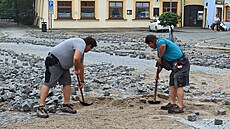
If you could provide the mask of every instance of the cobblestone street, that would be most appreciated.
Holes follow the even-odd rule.
[[[53,32],[43,32],[39,29],[9,27],[0,30],[0,64],[1,68],[0,77],[0,125],[3,128],[57,128],[145,128],[166,128],[170,125],[173,124],[180,129],[191,128],[214,129],[228,129],[230,126],[229,108],[230,102],[230,84],[229,80],[230,76],[230,32],[219,32],[206,29],[192,28],[176,28],[174,32],[174,37],[176,42],[189,56],[192,65],[191,70],[190,86],[185,88],[185,96],[186,112],[181,115],[170,115],[158,108],[162,105],[151,105],[147,103],[142,103],[143,99],[151,99],[151,95],[154,89],[153,78],[155,71],[155,61],[156,51],[148,48],[144,41],[145,36],[149,34],[154,34],[158,37],[168,37],[168,32],[148,32],[148,28],[132,29],[100,29],[90,30],[86,29],[68,30],[53,30]],[[69,115],[58,112],[46,121],[41,119],[35,118],[35,111],[38,105],[39,95],[39,89],[44,78],[44,59],[51,48],[65,39],[76,37],[85,37],[90,35],[98,41],[98,47],[85,55],[85,67],[86,71],[85,76],[86,83],[85,92],[87,100],[95,101],[94,105],[90,107],[81,107],[78,102],[72,100],[79,112],[78,115]],[[168,97],[169,92],[168,85],[168,71],[163,71],[158,88],[159,94]],[[59,105],[63,103],[61,90],[62,86],[58,86],[52,90],[54,96],[50,96],[48,100],[52,106],[55,101]],[[72,96],[78,95],[76,78],[73,76]],[[197,119],[192,122],[187,119],[191,116]],[[167,103],[165,99],[159,97],[163,104]],[[215,122],[220,122],[220,125],[215,125]],[[42,126],[37,123],[47,123]],[[23,111],[18,114],[17,111]],[[108,126],[104,127],[107,122]],[[30,112],[25,114],[22,112]],[[69,121],[62,121],[64,119]]]

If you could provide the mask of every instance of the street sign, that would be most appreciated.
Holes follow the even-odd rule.
[[[49,8],[53,8],[53,1],[49,1]]]
[[[50,22],[50,30],[52,33],[52,20],[53,20],[52,16],[54,13],[54,4],[53,0],[49,0],[48,5],[50,17],[49,16]]]
[[[54,2],[53,1],[49,1],[48,4],[49,10],[49,14],[54,14],[54,8],[53,10]]]

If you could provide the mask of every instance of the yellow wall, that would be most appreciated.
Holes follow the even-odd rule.
[[[182,0],[182,3],[184,1],[184,5],[204,5],[204,0],[186,0]]]
[[[72,11],[73,13],[73,20],[57,20],[57,19],[53,21],[53,28],[122,28],[145,27],[147,28],[150,22],[150,21],[153,17],[152,18],[153,8],[153,4],[152,0],[64,0],[67,1],[71,1],[74,6]],[[135,18],[135,2],[137,1],[150,2],[150,17],[151,19],[147,20],[134,20]],[[86,20],[80,19],[80,5],[81,1],[95,1],[95,18],[97,19]],[[123,1],[123,18],[125,19],[117,20],[108,19],[109,15],[109,1]],[[54,7],[55,13],[54,18],[57,18],[57,6],[54,5],[55,9]],[[127,15],[127,10],[132,10],[132,15]],[[61,0],[54,0],[56,4],[57,2],[58,1],[63,1]]]
[[[170,2],[170,0],[53,0],[54,2],[54,14],[52,18],[52,24],[53,22],[52,28],[128,28],[141,27],[145,27],[147,28],[150,22],[153,17],[153,8],[159,8],[159,14],[161,15],[163,11],[162,6],[163,8],[163,2]],[[63,20],[57,19],[57,1],[72,1],[72,20]],[[88,20],[84,20],[80,19],[80,5],[81,1],[95,1],[95,18],[97,19]],[[119,20],[114,20],[108,19],[109,14],[109,1],[122,1],[123,3],[123,18],[125,19]],[[139,19],[135,19],[135,15],[136,3],[137,1],[148,2],[150,2],[150,19],[141,20]],[[48,12],[48,0],[36,0],[39,2],[37,2],[39,6],[37,9],[38,14],[40,18],[39,23],[44,20],[47,24],[49,29],[50,25],[50,16]],[[184,13],[184,5],[203,5],[203,0],[172,0],[172,2],[178,2],[177,7],[177,14],[183,17]],[[127,15],[127,10],[132,10],[132,15]],[[181,26],[179,23],[178,27],[183,26],[183,22]],[[39,27],[41,27],[41,24],[39,24]]]

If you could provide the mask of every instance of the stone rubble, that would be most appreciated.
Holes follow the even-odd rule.
[[[0,49],[0,115],[6,122],[0,123],[0,125],[13,121],[7,117],[3,118],[6,111],[21,111],[25,112],[36,111],[39,103],[39,89],[44,78],[44,60],[43,58],[28,54],[18,54],[11,50]],[[115,95],[114,91],[119,91],[127,93],[129,96],[134,95],[144,95],[152,93],[154,89],[153,84],[144,82],[148,75],[138,73],[136,69],[121,65],[117,66],[107,63],[102,63],[100,64],[90,64],[85,66],[86,71],[85,76],[86,82],[85,93],[94,90],[98,91],[98,94],[102,96],[108,96]],[[149,60],[153,60],[155,57],[155,52],[151,51],[147,52],[147,46],[143,42],[142,36],[137,35],[125,36],[118,34],[113,35],[111,34],[95,34],[95,37],[101,45],[93,51],[100,53],[105,53],[110,55],[129,56],[132,58],[136,58]],[[204,66],[209,66],[213,67],[230,69],[230,62],[229,57],[230,51],[218,52],[206,52],[191,50],[193,46],[185,43],[181,45],[189,55],[192,64]],[[9,43],[28,43],[38,45],[54,46],[65,39],[72,38],[78,36],[71,35],[64,33],[44,33],[33,31],[31,31],[29,35],[40,39],[41,40],[1,37],[0,42]],[[220,91],[212,92],[211,95],[204,92],[197,91],[192,87],[186,87],[186,97],[192,96],[196,97],[205,96],[201,101],[219,103],[223,105],[230,105],[230,94]],[[49,112],[55,113],[58,107],[63,103],[62,88],[61,86],[57,86],[50,92],[46,102],[47,103]],[[169,94],[168,82],[163,80],[159,83],[158,90],[159,93]],[[72,92],[72,99],[77,101],[77,82],[74,76],[72,76],[73,83]],[[188,115],[188,121],[197,121],[197,114]],[[223,115],[227,115],[226,110],[218,110],[218,114]],[[215,125],[219,125],[225,123],[225,121],[221,122],[215,119]],[[146,103],[146,99],[141,99],[141,103]],[[87,35],[79,34],[78,37],[84,37]],[[207,85],[207,82],[202,82],[202,85]],[[229,125],[229,120],[226,124]],[[31,114],[27,115],[31,117]]]

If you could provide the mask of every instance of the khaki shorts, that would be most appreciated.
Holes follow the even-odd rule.
[[[51,88],[56,86],[57,84],[62,85],[71,85],[71,77],[69,69],[62,69],[59,62],[57,58],[56,58],[52,55],[48,55],[46,58],[45,63],[46,67],[45,74],[45,80],[44,85],[45,85]]]

